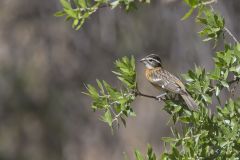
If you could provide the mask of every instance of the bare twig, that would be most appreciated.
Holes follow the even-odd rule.
[[[141,96],[154,99],[157,100],[159,100],[155,97],[157,96],[148,95],[144,94],[139,91],[137,91],[134,93],[138,96]]]
[[[136,89],[134,91],[135,96],[140,96],[154,99],[159,101],[163,99],[161,98],[159,98],[155,96],[145,94],[139,91],[138,86],[138,84],[136,84]]]
[[[112,123],[113,125],[116,120],[116,125],[119,126],[119,119],[118,118],[122,116],[123,112],[124,111],[120,111],[117,115],[113,115],[115,116],[113,120],[112,119]]]
[[[114,116],[118,116],[117,115],[112,107],[111,106],[109,107]]]
[[[214,3],[217,3],[217,0],[212,0],[204,2],[203,2],[193,7],[196,8],[202,5],[210,5]]]
[[[96,7],[94,11],[96,11],[98,9],[103,9],[101,8],[111,7],[110,3],[106,3],[104,4],[98,5],[98,8]],[[90,10],[93,8],[82,8],[78,7],[71,10],[77,11],[82,10],[80,11],[85,10]],[[91,7],[93,7],[92,5]]]
[[[136,96],[140,96],[153,99],[160,101],[164,99],[163,98],[159,98],[156,96],[148,95],[143,93],[138,90],[138,87],[135,92],[134,92]]]
[[[213,3],[217,3],[217,0],[209,0],[211,1],[202,2],[203,5],[209,5]]]
[[[240,42],[237,40],[237,39],[231,32],[228,28],[224,27],[224,30],[228,33],[230,37],[232,37],[235,42],[238,43]]]

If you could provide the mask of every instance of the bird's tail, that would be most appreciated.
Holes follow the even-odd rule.
[[[196,110],[198,106],[191,96],[187,93],[183,94],[181,94],[182,97],[189,108],[189,109],[194,110]]]

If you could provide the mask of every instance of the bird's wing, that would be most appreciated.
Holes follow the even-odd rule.
[[[185,92],[185,88],[183,84],[178,78],[167,71],[162,69],[161,70],[157,70],[153,71],[155,72],[152,77],[153,77],[152,82],[155,85],[160,86],[164,89],[175,93],[180,93]]]

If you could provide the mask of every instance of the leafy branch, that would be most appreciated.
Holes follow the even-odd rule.
[[[71,20],[72,22],[72,26],[75,30],[79,30],[90,16],[97,11],[102,8],[109,7],[113,9],[117,7],[123,7],[126,11],[130,11],[137,8],[138,3],[150,3],[150,0],[138,0],[140,1],[132,0],[113,0],[115,1],[107,0],[60,0],[60,2],[63,8],[62,10],[55,13],[55,16],[60,17],[64,16],[67,18],[64,20],[68,21]]]
[[[202,30],[197,33],[202,37],[204,42],[210,41],[214,41],[216,46],[219,39],[224,39],[225,32],[234,40],[235,44],[225,44],[224,51],[217,51],[213,59],[214,63],[214,69],[207,71],[203,68],[196,66],[194,70],[190,70],[182,76],[186,82],[185,86],[190,94],[195,100],[199,107],[198,111],[190,111],[182,100],[178,95],[168,95],[163,99],[159,99],[154,96],[145,94],[139,91],[136,80],[135,57],[130,58],[124,57],[115,62],[115,69],[113,72],[121,82],[120,89],[112,86],[105,81],[97,80],[97,87],[90,85],[86,85],[87,92],[85,94],[91,97],[93,110],[103,112],[100,119],[108,124],[112,129],[115,125],[119,126],[119,120],[126,126],[126,118],[136,115],[131,105],[137,96],[140,96],[166,102],[163,108],[171,117],[174,123],[171,129],[172,133],[172,137],[162,137],[164,143],[165,149],[160,159],[215,159],[219,160],[232,159],[236,159],[240,157],[240,98],[227,97],[225,101],[221,98],[224,90],[234,93],[237,87],[232,84],[238,84],[240,77],[240,45],[237,39],[225,25],[225,19],[218,13],[216,13],[211,5],[217,2],[217,0],[183,0],[191,9],[181,18],[184,20],[191,16],[194,11],[197,11],[196,22],[202,26]],[[105,6],[113,8],[120,6],[124,7],[128,11],[136,7],[137,2],[149,3],[151,1],[118,0],[114,1],[100,0],[96,1],[80,0],[69,1],[65,0],[60,0],[64,10],[55,14],[58,16],[66,16],[67,20],[73,20],[73,28],[80,29],[86,19],[100,8]],[[135,156],[136,160],[155,160],[158,158],[149,145],[146,157],[136,149]],[[219,104],[214,106],[217,110],[213,115],[209,106],[215,98],[218,100]],[[177,123],[183,126],[180,131],[175,125]]]
[[[140,96],[154,99],[159,100],[157,97],[145,94],[140,92],[137,86],[136,78],[135,61],[134,57],[129,58],[123,57],[115,62],[116,69],[113,72],[122,83],[122,87],[119,89],[114,88],[105,81],[97,80],[98,89],[89,84],[86,85],[87,93],[83,92],[92,98],[93,102],[92,103],[92,107],[94,111],[99,110],[103,111],[103,115],[101,116],[101,120],[107,123],[111,128],[115,124],[119,125],[119,121],[120,119],[125,126],[126,124],[125,118],[132,116],[136,116],[131,106],[130,105],[137,96]]]

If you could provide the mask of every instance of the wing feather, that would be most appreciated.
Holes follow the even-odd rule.
[[[167,71],[162,69],[157,69],[159,70],[153,70],[154,73],[152,73],[153,77],[152,75],[152,83],[156,86],[160,86],[164,89],[175,93],[180,93],[184,91],[185,93],[185,88],[183,84],[178,78]]]

